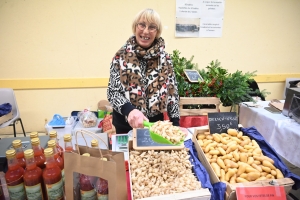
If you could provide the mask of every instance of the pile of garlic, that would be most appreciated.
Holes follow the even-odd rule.
[[[132,190],[134,199],[136,199],[154,196],[158,196],[168,194],[184,192],[189,191],[196,190],[201,188],[201,184],[192,172],[192,166],[189,160],[188,148],[183,150],[173,151],[156,151],[152,150],[146,151],[130,151],[130,166],[132,186]]]

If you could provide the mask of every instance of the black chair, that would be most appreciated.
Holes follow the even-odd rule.
[[[250,79],[252,80],[248,80],[247,83],[249,84],[249,88],[253,89],[252,90],[249,95],[253,97],[257,97],[256,96],[261,98],[262,101],[265,101],[265,97],[261,94],[259,87],[257,83],[254,79]]]

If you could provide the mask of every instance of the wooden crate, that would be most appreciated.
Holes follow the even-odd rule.
[[[211,194],[209,190],[205,188],[201,188],[203,189],[186,192],[172,194],[157,196],[139,199],[135,199],[138,200],[166,200],[164,199],[173,200],[197,200],[210,200],[211,198]],[[131,195],[131,199],[134,200],[135,200],[133,197],[132,187],[131,176],[130,166],[130,162],[128,160],[129,172],[130,183]],[[133,150],[133,141],[131,140],[129,140],[128,144],[129,152]],[[136,149],[135,151],[137,151]]]
[[[197,134],[206,132],[210,132],[208,128],[204,128],[201,130],[195,131],[193,135],[192,140],[194,142],[195,148],[196,148],[198,157],[201,162],[205,167],[210,176],[210,180],[212,184],[219,182],[220,182],[220,180],[214,171],[212,167],[206,157],[202,149],[198,143],[197,140]],[[254,181],[247,183],[243,183],[227,184],[225,196],[225,200],[237,200],[236,193],[236,187],[241,186],[245,187],[250,186],[270,186],[270,180],[264,180],[262,181]],[[281,179],[275,179],[277,184],[284,187],[286,194],[288,194],[294,184],[293,180],[289,178],[283,178]]]
[[[206,115],[207,113],[214,112],[219,112],[220,99],[215,97],[180,97],[179,105],[180,107],[180,115],[183,116],[189,116]],[[203,105],[205,104],[212,104],[216,106],[216,108],[212,108],[194,109],[185,109],[184,110],[183,105]]]

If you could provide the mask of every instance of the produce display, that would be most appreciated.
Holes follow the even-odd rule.
[[[130,163],[131,178],[132,186],[133,198],[136,199],[162,195],[189,191],[196,190],[201,188],[201,184],[192,172],[192,166],[189,160],[190,155],[188,153],[188,149],[183,149],[177,151],[171,150],[173,151],[156,151],[152,150],[144,151],[130,151],[130,157],[129,155]]]
[[[255,140],[251,140],[248,136],[244,136],[242,132],[234,129],[228,129],[227,133],[215,134],[197,134],[197,140],[211,166],[218,177],[222,182],[231,183],[238,183],[256,181],[260,180],[275,179],[284,178],[283,174],[279,169],[274,166],[274,162],[271,158],[264,156],[260,147]]]
[[[150,129],[150,131],[160,135],[168,140],[174,144],[176,144],[184,140],[185,136],[185,133],[182,132],[178,126],[174,126],[173,127],[172,122],[166,121],[158,121],[154,123],[153,124]]]

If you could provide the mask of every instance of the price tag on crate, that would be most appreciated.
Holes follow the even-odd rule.
[[[268,200],[286,200],[286,194],[283,186],[270,186],[254,187],[250,186],[252,187],[237,187],[236,190],[237,200]]]
[[[238,130],[238,118],[236,112],[220,112],[216,113],[208,113],[208,121],[209,129],[211,134],[218,133],[227,133],[227,130],[230,128]]]

